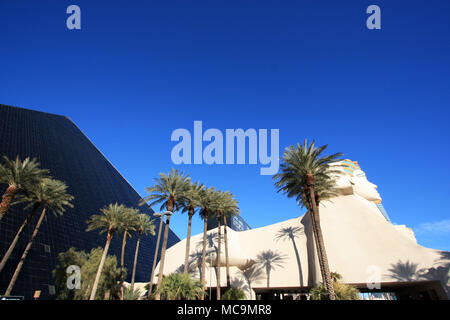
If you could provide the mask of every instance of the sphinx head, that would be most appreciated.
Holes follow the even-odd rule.
[[[336,163],[336,168],[332,168],[341,171],[341,174],[336,177],[336,186],[340,194],[344,195],[353,194],[357,194],[362,197],[369,201],[376,202],[381,202],[381,197],[377,190],[377,186],[374,184],[368,181],[366,175],[361,169],[356,161],[344,160]]]

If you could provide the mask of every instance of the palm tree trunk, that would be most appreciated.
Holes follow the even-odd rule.
[[[12,199],[13,200],[19,189],[15,186],[9,185],[2,197],[2,200],[0,204],[0,219],[1,221],[3,217],[7,212],[10,207]]]
[[[204,217],[204,222],[203,241],[202,257],[201,266],[201,282],[205,285],[205,289],[202,293],[201,300],[204,300],[205,293],[206,287],[206,274],[205,276],[206,268],[206,256],[207,236],[207,223],[208,215],[209,214],[205,213],[203,219]]]
[[[127,231],[125,229],[124,231],[121,252],[121,258],[120,277],[120,300],[123,300],[124,292],[123,286],[124,278],[124,257],[126,242],[127,235]]]
[[[17,243],[26,227],[31,220],[34,214],[37,210],[40,204],[36,203],[35,203],[32,210],[27,216],[25,220],[19,229],[16,235],[10,245],[7,251],[3,257],[0,263],[0,272],[2,271],[14,249],[17,244]]]
[[[30,250],[32,245],[41,225],[46,213],[47,207],[44,207],[30,239],[22,255],[14,273],[11,279],[7,289],[4,295],[9,296],[21,271],[22,267],[27,256]]]
[[[270,286],[270,267],[268,266],[266,267],[267,283],[267,288],[271,287]]]
[[[323,237],[320,225],[320,219],[318,209],[316,205],[314,185],[314,178],[311,174],[307,176],[308,182],[309,196],[311,203],[312,207],[313,219],[313,226],[314,236],[316,237],[318,246],[318,256],[321,266],[323,269],[323,283],[326,285],[330,300],[335,300],[336,298],[329,268],[326,251],[323,239]]]
[[[317,234],[316,223],[313,211],[309,209],[309,214],[310,214],[314,240],[317,253],[322,280],[322,281],[325,286],[327,285],[324,281],[323,279],[326,279],[326,276],[324,272],[325,269],[323,265],[323,260],[319,258],[322,254],[321,253],[321,248],[319,244],[318,236],[315,234]],[[311,206],[312,208],[312,203]]]
[[[157,241],[155,251],[152,267],[152,270],[149,284],[148,299],[150,299],[152,294],[153,282],[156,265],[159,249],[160,238],[162,229],[163,220],[163,216],[161,214]]]
[[[185,274],[188,273],[189,258],[190,246],[191,228],[192,223],[192,219],[194,212],[194,210],[190,208],[189,211],[188,230],[186,242],[186,250],[185,257],[184,272]]]
[[[140,243],[140,239],[142,234],[140,232],[138,235],[136,246],[134,261],[132,275],[131,284],[131,288],[134,289],[135,275],[136,268],[137,264],[138,252]]]
[[[226,264],[226,273],[227,285],[227,289],[229,289],[231,285],[230,271],[229,260],[228,242],[227,233],[227,222],[226,215],[224,215],[224,236],[225,246]]]
[[[170,219],[171,215],[167,215],[163,241],[161,252],[160,265],[158,279],[156,290],[155,300],[160,300],[160,295],[159,290],[162,283],[164,267],[166,249],[167,245],[168,236]],[[170,211],[172,210],[167,210]]]
[[[217,260],[216,265],[217,263],[217,271],[218,269],[217,276],[217,300],[221,300],[221,294],[220,290],[221,284],[221,261],[220,257],[221,253],[221,215],[219,214],[217,215],[218,227],[218,245]]]
[[[112,229],[111,228],[108,232],[106,244],[104,249],[103,252],[100,263],[98,268],[94,282],[89,300],[95,300],[96,293],[100,278],[106,258],[109,248],[113,236],[114,230]]]

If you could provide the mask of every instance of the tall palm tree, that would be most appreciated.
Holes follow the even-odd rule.
[[[186,242],[186,247],[184,269],[183,273],[188,273],[190,246],[191,229],[192,223],[192,218],[195,213],[195,210],[199,207],[200,203],[200,192],[204,189],[204,185],[197,183],[190,184],[188,190],[184,196],[184,200],[181,204],[182,212],[188,212],[188,228]]]
[[[226,266],[226,270],[227,288],[229,289],[231,285],[230,269],[229,262],[229,253],[228,242],[227,221],[227,216],[230,217],[240,214],[240,211],[237,205],[237,201],[234,198],[232,194],[230,194],[231,196],[228,200],[229,208],[224,212],[223,216],[224,226],[224,238],[225,248]]]
[[[11,292],[23,266],[25,260],[38,233],[40,227],[44,219],[46,212],[49,210],[53,212],[55,216],[62,215],[68,207],[72,208],[73,206],[71,202],[74,198],[73,196],[67,193],[67,186],[62,181],[44,178],[41,183],[32,188],[28,194],[24,196],[26,200],[33,203],[32,205],[39,204],[39,207],[42,207],[42,211],[31,237],[23,253],[12,277],[4,296],[9,296]]]
[[[138,252],[142,235],[146,235],[149,234],[154,236],[155,234],[155,227],[154,220],[151,220],[149,216],[146,214],[142,214],[142,213],[137,215],[137,231],[138,235],[135,252],[133,268],[132,275],[131,284],[131,288],[134,289],[135,275],[136,268],[137,264]]]
[[[258,254],[256,258],[256,262],[263,268],[265,269],[266,273],[267,286],[269,289],[270,285],[270,272],[276,268],[274,267],[283,267],[283,263],[285,260],[285,256],[269,249]]]
[[[123,235],[122,242],[121,254],[120,267],[120,299],[123,300],[124,292],[123,284],[125,276],[125,266],[124,264],[125,248],[128,238],[131,238],[133,232],[137,231],[137,227],[139,210],[134,208],[126,208],[123,218],[122,224],[118,231]]]
[[[144,203],[150,201],[150,206],[161,204],[161,211],[165,209],[172,213],[178,210],[190,185],[190,178],[177,170],[172,169],[168,175],[161,173],[159,178],[155,179],[155,186],[146,188],[146,191],[150,194],[143,199]],[[160,265],[155,297],[156,300],[160,300],[160,295],[159,291],[163,276],[165,258],[169,229],[171,215],[166,215],[166,223],[165,227],[160,259]]]
[[[295,197],[298,203],[307,208],[311,218],[313,231],[317,249],[320,267],[322,274],[322,280],[327,289],[330,299],[335,300],[335,295],[321,229],[319,212],[317,202],[332,197],[336,195],[334,177],[341,172],[333,168],[332,164],[337,161],[343,155],[339,153],[326,156],[321,155],[328,146],[315,147],[314,141],[308,145],[306,138],[303,145],[299,144],[295,147],[291,146],[285,150],[281,166],[281,172],[272,177],[276,180],[275,185],[278,189],[278,192],[282,191],[289,197]]]
[[[107,233],[106,242],[100,262],[92,288],[89,300],[94,300],[96,295],[98,285],[105,261],[109,248],[112,239],[115,232],[122,227],[123,222],[126,211],[126,207],[117,203],[114,204],[110,204],[101,209],[100,210],[102,214],[97,215],[92,215],[90,219],[87,221],[88,227],[85,231],[100,230],[100,234]]]
[[[221,224],[222,219],[225,213],[239,212],[237,202],[229,191],[224,192],[218,191],[216,193],[216,200],[213,206],[213,213],[217,220],[218,226],[218,243],[217,262],[216,262],[218,270],[217,275],[217,300],[221,300],[221,290],[220,292],[221,284],[221,245],[222,241]]]
[[[204,222],[203,239],[203,243],[201,265],[201,282],[206,285],[206,261],[207,239],[207,229],[208,217],[212,214],[215,200],[217,194],[214,188],[206,188],[200,192],[200,216]],[[201,300],[204,300],[204,291],[201,297]]]
[[[41,182],[42,178],[48,178],[49,170],[41,169],[39,163],[35,158],[31,159],[27,157],[23,162],[18,155],[15,160],[11,160],[7,157],[3,155],[4,164],[0,166],[0,184],[7,184],[8,186],[2,197],[2,200],[0,204],[0,221],[8,210],[12,202],[17,194],[30,189]]]

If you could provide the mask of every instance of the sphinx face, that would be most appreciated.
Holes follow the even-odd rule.
[[[381,197],[377,190],[377,186],[367,180],[365,173],[360,169],[358,165],[350,162],[351,167],[349,168],[348,162],[344,162],[338,163],[334,169],[341,171],[341,174],[335,175],[336,187],[340,192],[341,195],[357,194],[367,200],[373,202],[381,202]]]
[[[358,169],[353,172],[353,175],[350,179],[350,183],[352,184],[354,192],[360,196],[370,201],[374,201],[376,202],[381,201],[381,197],[377,190],[377,186],[367,180],[365,173],[362,170]]]

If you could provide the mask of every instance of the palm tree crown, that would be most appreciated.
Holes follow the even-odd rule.
[[[88,227],[86,231],[98,230],[99,228],[99,233],[102,234],[108,231],[114,231],[118,229],[122,228],[124,217],[126,211],[126,207],[121,204],[116,203],[114,204],[110,204],[101,209],[102,214],[98,215],[99,214],[92,215],[88,221]]]
[[[201,203],[201,192],[205,189],[204,185],[197,182],[193,183],[190,183],[182,198],[182,200],[180,203],[181,209],[182,207],[182,212],[194,213],[196,209],[200,207]]]
[[[41,169],[39,163],[35,158],[31,159],[27,157],[23,162],[18,155],[15,160],[11,160],[7,157],[3,156],[4,163],[2,166],[0,163],[0,182],[14,187],[18,189],[27,189],[34,186],[35,184],[39,183],[42,178],[47,177],[49,171],[45,169]]]
[[[273,177],[276,181],[274,185],[278,188],[278,192],[282,191],[289,197],[295,197],[298,203],[311,210],[308,193],[308,176],[312,176],[314,183],[315,193],[319,196],[321,200],[325,200],[335,196],[336,194],[334,177],[341,173],[332,166],[342,156],[341,152],[326,156],[321,155],[327,147],[327,145],[317,148],[314,141],[308,145],[306,138],[303,147],[300,143],[295,147],[290,145],[285,151],[283,157],[283,161],[280,166],[281,172]]]
[[[28,191],[36,185],[40,183],[43,178],[48,178],[48,170],[40,169],[39,167],[39,163],[34,159],[27,158],[23,161],[17,156],[16,160],[11,160],[7,157],[3,156],[4,164],[0,164],[0,184],[7,184],[8,186],[2,198],[0,205],[0,221],[9,209],[13,200],[17,194],[26,191]]]
[[[67,185],[63,182],[58,180],[47,178],[43,178],[41,182],[30,188],[28,194],[21,195],[16,203],[26,202],[30,203],[24,208],[37,207],[44,207],[52,211],[56,215],[62,215],[65,211],[67,207],[73,208],[74,206],[71,202],[74,198],[73,196],[67,193]]]
[[[124,214],[123,212],[122,222],[119,228],[118,227],[118,232],[124,235],[124,236],[131,237],[132,232],[133,232],[137,231],[138,225],[138,216],[140,213],[138,209],[134,208],[125,207]]]
[[[151,187],[146,188],[146,191],[150,194],[141,201],[141,206],[147,202],[150,201],[150,206],[161,204],[160,210],[167,210],[172,212],[177,211],[184,200],[184,196],[189,189],[190,182],[190,178],[177,170],[172,168],[169,174],[160,173],[160,177],[155,180],[155,185]]]
[[[150,218],[147,214],[142,213],[137,215],[137,232],[142,235],[146,235],[148,234],[155,235],[155,225],[154,220]]]

